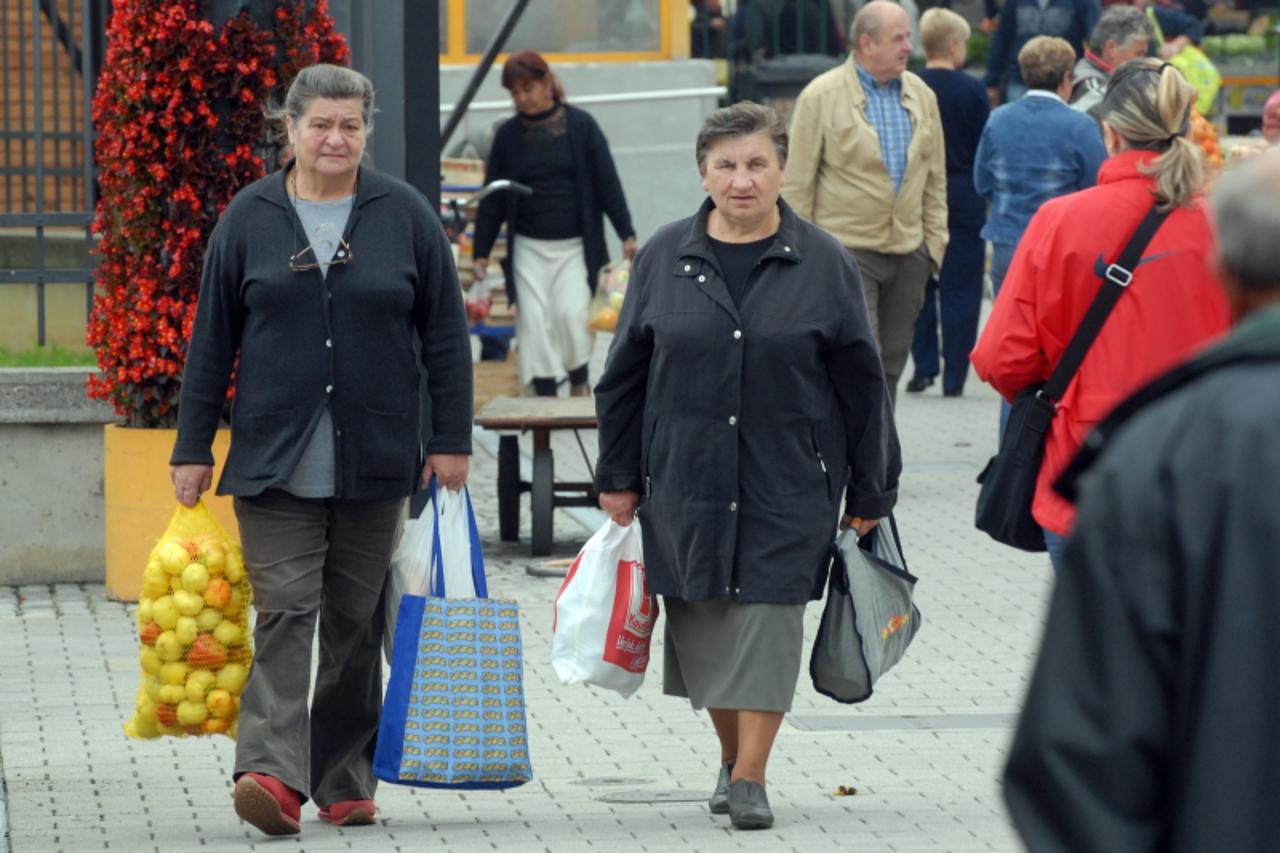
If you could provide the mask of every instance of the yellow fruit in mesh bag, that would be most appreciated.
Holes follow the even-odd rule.
[[[154,648],[147,646],[141,649],[139,656],[140,665],[143,672],[149,675],[158,675],[163,664],[163,662]]]
[[[216,681],[216,675],[208,670],[195,670],[190,673],[185,684],[186,699],[193,702],[204,702],[210,691],[214,688]]]
[[[184,589],[173,593],[173,599],[181,616],[196,616],[205,606],[203,599],[199,594]]]
[[[199,630],[208,632],[213,630],[223,619],[223,612],[213,607],[206,607],[195,617]]]
[[[163,595],[169,591],[169,576],[156,564],[155,566],[148,566],[143,575],[143,585],[142,590],[143,594],[153,599]]]
[[[177,720],[179,725],[186,726],[200,725],[208,716],[208,710],[203,702],[194,702],[187,700],[179,703],[177,707]]]
[[[169,575],[179,575],[191,561],[191,556],[187,549],[174,540],[168,539],[161,541],[153,551],[153,556],[160,567]]]
[[[226,570],[228,550],[225,544],[210,536],[197,538],[196,542],[198,549],[198,560],[206,566],[211,575],[220,575]]]
[[[157,721],[156,712],[156,702],[143,693],[137,697],[136,704],[137,717],[155,722]]]
[[[203,591],[202,598],[209,607],[216,608],[220,610],[224,608],[229,604],[233,586],[224,578],[216,577],[211,579]]]
[[[171,662],[179,660],[183,655],[185,647],[177,638],[173,631],[165,631],[156,639],[155,649],[162,661]]]
[[[183,571],[181,577],[183,587],[188,591],[197,594],[202,593],[209,582],[210,576],[207,567],[198,562],[192,562]]]
[[[136,619],[138,627],[140,628],[153,621],[153,605],[154,601],[152,597],[144,596],[140,598],[136,614]]]
[[[239,554],[233,550],[227,553],[226,567],[224,575],[229,582],[233,584],[237,584],[243,582],[247,576],[243,561]]]
[[[185,590],[185,588],[182,583],[182,574],[177,575],[168,576],[170,581],[169,588],[169,592],[172,593]]]
[[[152,610],[152,618],[164,630],[170,630],[174,629],[181,614],[172,595],[165,595],[153,601]]]
[[[240,626],[230,621],[224,620],[217,625],[213,632],[213,637],[225,646],[236,646],[242,642],[244,633]]]
[[[244,595],[241,587],[233,587],[227,605],[222,610],[224,617],[229,620],[238,620],[242,613],[244,605]]]
[[[159,677],[162,683],[173,685],[184,685],[191,671],[190,666],[184,662],[175,661],[163,664],[159,673]]]
[[[206,705],[211,715],[217,718],[227,718],[234,714],[236,707],[234,698],[226,688],[217,687],[209,692],[205,700]]]
[[[125,729],[126,733],[132,737],[150,739],[159,737],[161,733],[159,725],[155,719],[148,719],[136,713],[135,716],[126,724]]]
[[[175,634],[180,642],[184,645],[190,645],[195,639],[199,632],[198,624],[196,618],[189,616],[180,616],[174,630]]]
[[[164,686],[157,676],[148,676],[144,681],[142,686],[145,694],[154,701],[159,702],[159,690]]]
[[[221,668],[218,672],[216,681],[217,687],[225,690],[234,696],[239,695],[243,688],[249,672],[244,665],[236,663],[229,663]]]
[[[185,684],[165,684],[160,687],[158,693],[157,706],[173,705],[186,700]]]
[[[229,732],[230,724],[229,720],[209,717],[201,725],[202,731],[207,734],[217,734]]]

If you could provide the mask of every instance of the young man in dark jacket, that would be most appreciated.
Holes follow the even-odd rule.
[[[1078,491],[1078,519],[1052,599],[1044,641],[1007,767],[1004,792],[1015,824],[1031,851],[1127,851],[1276,850],[1280,845],[1280,810],[1275,809],[1280,746],[1280,576],[1276,571],[1280,540],[1280,393],[1280,254],[1280,153],[1269,153],[1226,175],[1213,199],[1221,241],[1218,272],[1237,322],[1231,337],[1136,393],[1100,424],[1058,486],[1065,492]]]

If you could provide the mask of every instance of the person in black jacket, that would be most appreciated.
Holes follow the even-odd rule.
[[[1005,772],[1004,789],[1011,816],[1029,850],[1079,853],[1181,851],[1272,851],[1280,849],[1280,810],[1276,809],[1280,769],[1280,574],[1276,573],[1280,540],[1280,300],[1280,154],[1271,152],[1225,173],[1211,199],[1219,241],[1217,271],[1236,323],[1230,337],[1155,380],[1123,402],[1097,426],[1057,487],[1077,500],[1078,518],[1057,577],[1041,648]]]
[[[607,365],[596,388],[600,449],[595,481],[601,505],[618,524],[630,524],[638,506],[649,588],[666,599],[664,692],[708,709],[720,741],[720,777],[709,806],[741,829],[768,827],[774,820],[764,791],[766,763],[779,725],[791,705],[800,665],[804,605],[822,596],[843,495],[846,523],[865,533],[893,508],[901,465],[889,394],[855,264],[837,240],[799,217],[780,197],[788,146],[787,128],[774,110],[744,101],[711,114],[697,138],[696,157],[708,197],[694,216],[663,227],[637,256]]]
[[[182,384],[177,438],[171,460],[177,500],[192,507],[212,482],[211,446],[238,355],[230,450],[217,491],[232,495],[257,614],[254,637],[257,655],[241,700],[235,766],[235,808],[240,817],[268,834],[298,833],[301,803],[311,796],[321,806],[320,817],[339,824],[372,823],[375,815],[372,760],[381,704],[382,595],[406,497],[433,476],[450,489],[461,488],[468,474],[473,380],[468,335],[452,254],[437,215],[415,188],[360,165],[374,109],[371,82],[351,69],[319,64],[302,70],[290,87],[282,112],[296,158],[283,169],[244,188],[229,204],[210,238]],[[425,367],[432,423],[420,426],[419,375]],[[311,654],[318,616],[320,662],[309,714]]]
[[[629,260],[638,248],[624,194],[606,140],[595,120],[586,112],[566,104],[562,86],[541,56],[527,49],[511,55],[503,68],[502,83],[511,93],[518,115],[499,126],[486,166],[486,183],[509,178],[532,187],[532,195],[522,199],[514,193],[497,194],[482,201],[477,215],[473,253],[476,279],[486,277],[489,255],[502,223],[507,225],[507,263],[503,264],[508,297],[517,307],[517,332],[520,382],[542,396],[555,396],[559,385],[568,379],[573,396],[589,395],[587,365],[595,338],[588,328],[588,306],[600,269],[608,263],[602,215],[607,213],[622,243],[623,256]]]

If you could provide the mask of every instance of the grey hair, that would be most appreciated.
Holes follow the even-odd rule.
[[[858,48],[861,36],[866,35],[877,41],[884,22],[884,11],[886,6],[899,5],[888,0],[873,0],[861,7],[857,12],[850,27],[849,36],[849,43],[850,49],[854,50]]]
[[[282,107],[270,110],[269,118],[279,121],[287,121],[296,125],[314,100],[320,98],[334,100],[359,99],[366,133],[372,133],[375,110],[373,85],[367,77],[353,69],[330,64],[321,63],[302,68],[291,84]]]
[[[1101,15],[1089,38],[1089,48],[1096,56],[1101,57],[1107,41],[1112,41],[1118,46],[1123,46],[1140,37],[1150,41],[1154,39],[1154,29],[1148,16],[1141,10],[1132,6],[1112,6]]]
[[[1227,171],[1222,177],[1213,192],[1211,202],[1217,232],[1219,253],[1223,267],[1236,277],[1243,288],[1255,292],[1280,291],[1280,241],[1275,238],[1280,232],[1280,149],[1273,148]]]
[[[771,107],[744,100],[730,106],[716,110],[707,117],[697,137],[695,153],[697,165],[700,172],[704,169],[707,153],[714,144],[723,139],[763,133],[768,135],[776,150],[780,165],[785,166],[789,148],[789,138],[786,124],[778,113]]]

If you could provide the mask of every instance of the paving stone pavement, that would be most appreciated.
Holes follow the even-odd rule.
[[[521,608],[534,782],[506,792],[452,793],[384,785],[378,790],[379,820],[373,827],[339,829],[320,823],[309,803],[300,836],[270,840],[235,819],[230,802],[233,743],[225,738],[128,741],[119,727],[132,707],[138,672],[132,606],[108,600],[101,585],[0,587],[0,853],[52,853],[56,851],[407,850],[722,850],[1001,851],[1021,849],[999,799],[999,772],[1038,636],[1051,580],[1046,558],[1003,549],[972,529],[974,477],[994,448],[997,411],[995,394],[971,379],[964,398],[943,400],[938,389],[899,398],[899,423],[906,463],[897,515],[911,569],[921,578],[916,594],[925,621],[907,657],[862,706],[842,706],[815,694],[803,671],[795,705],[780,733],[769,769],[769,794],[778,822],[771,831],[736,833],[703,803],[714,783],[719,750],[707,718],[661,692],[661,633],[645,685],[629,701],[593,688],[560,686],[549,664],[551,605],[559,580],[529,575],[527,500],[520,543],[498,542],[494,458],[478,449],[472,468],[473,497],[487,554],[490,594],[516,600]],[[573,556],[602,515],[556,512],[556,557]],[[587,467],[571,433],[556,436],[556,463],[563,477],[584,477]],[[812,640],[821,605],[807,609],[806,636]],[[855,797],[833,796],[838,785],[856,785]],[[594,434],[583,434],[588,457],[594,458]]]

